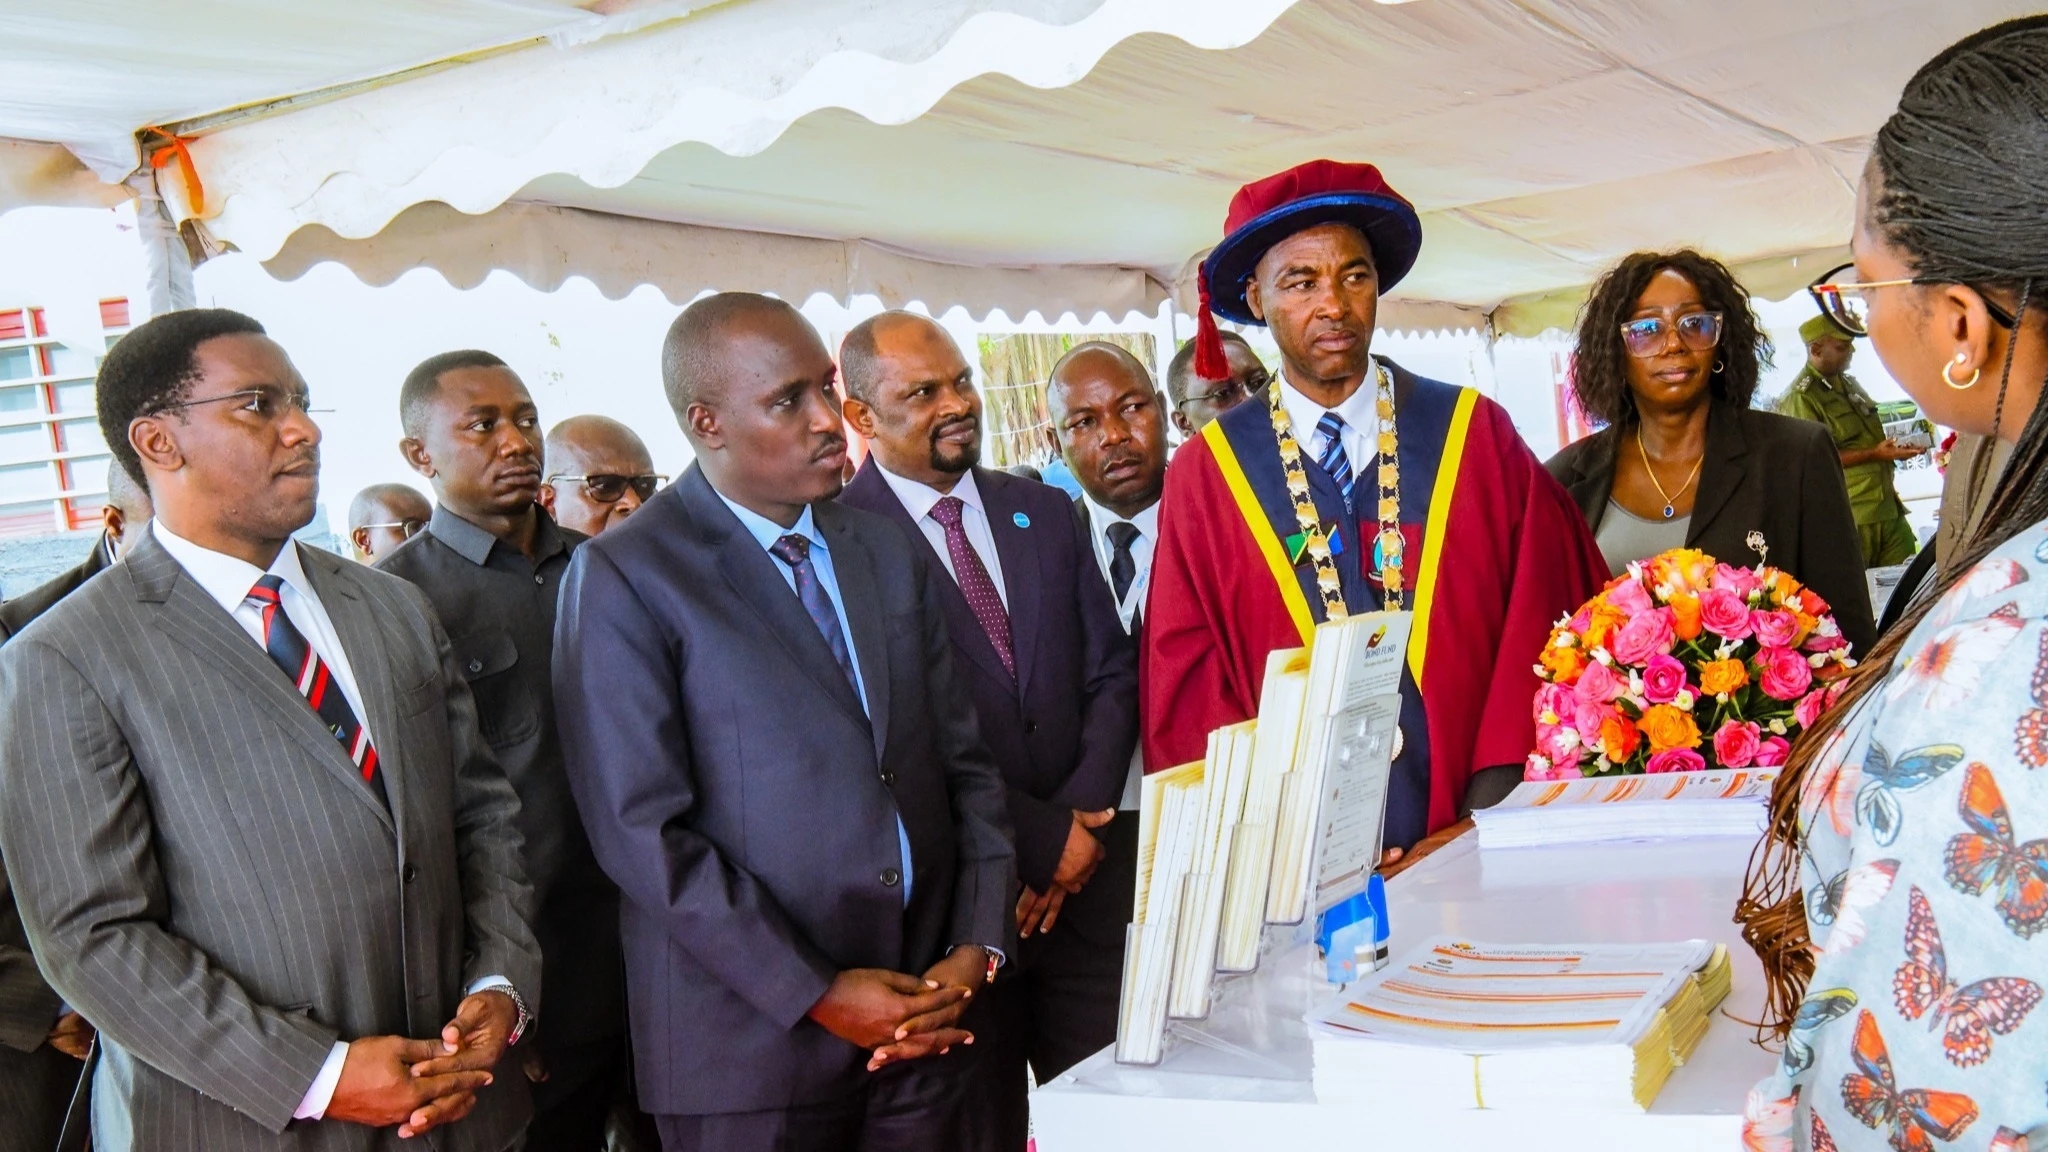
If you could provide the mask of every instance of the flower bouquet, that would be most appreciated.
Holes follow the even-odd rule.
[[[1573,614],[1555,625],[1536,670],[1543,682],[1534,699],[1537,746],[1525,762],[1527,780],[1563,780],[1591,776],[1779,766],[1787,760],[1791,738],[1826,710],[1854,661],[1825,600],[1778,568],[1732,568],[1697,550],[1677,549],[1634,564]]]

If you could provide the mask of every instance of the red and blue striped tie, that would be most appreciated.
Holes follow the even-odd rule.
[[[266,652],[287,676],[339,742],[377,796],[388,805],[377,752],[331,672],[283,610],[281,600],[282,578],[271,573],[261,577],[246,598],[260,607]]]

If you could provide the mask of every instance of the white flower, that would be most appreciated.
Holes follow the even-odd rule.
[[[1560,648],[1570,648],[1578,646],[1579,637],[1570,631],[1566,631],[1557,636],[1555,645]]]
[[[1531,753],[1526,763],[1526,769],[1540,776],[1549,772],[1552,766],[1551,761],[1540,754]]]
[[[1696,703],[1696,698],[1694,693],[1688,689],[1679,692],[1672,702],[1674,706],[1683,711],[1691,711]]]
[[[1581,737],[1575,728],[1569,727],[1564,727],[1557,738],[1558,742],[1568,748],[1576,748],[1582,745]]]
[[[1551,679],[1551,675],[1548,669],[1539,663],[1531,666],[1535,673],[1539,678],[1547,681]]]
[[[1811,668],[1816,669],[1823,668],[1828,661],[1828,656],[1822,652],[1808,655],[1807,660]]]
[[[1613,666],[1614,660],[1610,653],[1603,647],[1597,647],[1589,653],[1595,661],[1604,665]]]
[[[1645,684],[1641,672],[1637,670],[1631,670],[1628,675],[1627,690],[1631,698],[1641,698],[1645,691]]]
[[[1716,650],[1716,660],[1726,660],[1732,658],[1739,649],[1740,645],[1737,641],[1725,640]]]
[[[1784,736],[1788,730],[1787,726],[1782,719],[1773,719],[1768,726],[1768,730],[1774,735]]]
[[[1815,630],[1817,634],[1826,637],[1840,636],[1839,624],[1832,616],[1822,618]]]

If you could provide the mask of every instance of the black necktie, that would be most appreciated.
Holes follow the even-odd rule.
[[[266,573],[245,598],[256,603],[260,610],[266,651],[333,734],[364,780],[389,807],[378,756],[368,735],[328,668],[283,610],[281,602],[282,577]]]
[[[1136,577],[1136,566],[1132,549],[1140,534],[1136,526],[1128,521],[1121,521],[1106,527],[1105,534],[1112,548],[1112,556],[1109,568],[1109,575],[1117,602],[1122,606]]]

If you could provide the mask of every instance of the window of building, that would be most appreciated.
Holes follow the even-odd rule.
[[[94,379],[100,356],[65,345],[50,337],[41,307],[0,308],[0,536],[38,535],[89,528],[97,523],[104,500],[110,456],[94,416]],[[108,348],[130,325],[126,299],[101,300],[99,310]]]

